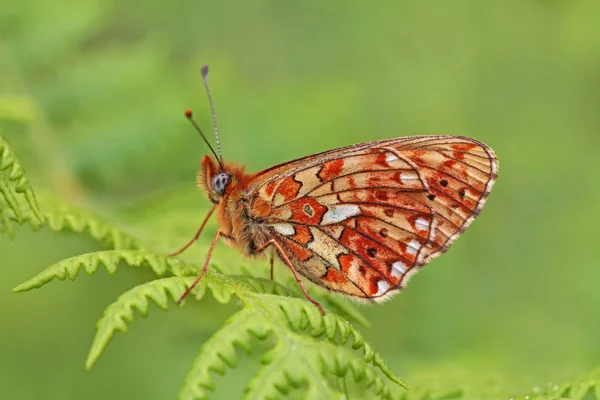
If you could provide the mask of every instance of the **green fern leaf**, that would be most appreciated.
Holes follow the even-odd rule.
[[[237,356],[236,347],[240,347],[249,353],[251,349],[251,341],[253,336],[262,339],[267,337],[269,332],[264,326],[260,324],[260,320],[255,318],[251,311],[244,309],[228,319],[223,327],[213,334],[209,340],[203,345],[187,377],[179,396],[180,399],[202,399],[208,397],[206,391],[215,390],[215,385],[210,373],[216,373],[223,376],[228,368],[235,368],[237,364]]]
[[[38,205],[33,191],[26,177],[23,169],[17,160],[7,143],[0,136],[0,193],[3,197],[0,197],[0,232],[6,232],[12,237],[12,230],[9,221],[14,220],[20,224],[28,222],[35,231],[44,223],[44,219]]]
[[[556,396],[563,398],[567,398],[575,400],[596,400],[600,399],[600,369],[596,369],[577,380],[565,383],[561,385],[557,385],[552,388],[547,388],[541,392],[545,396],[555,396],[551,398],[557,398]]]
[[[134,308],[138,309],[142,316],[146,316],[150,299],[163,310],[167,309],[169,296],[176,301],[183,293],[189,285],[193,282],[194,278],[181,278],[177,277],[160,279],[144,284],[138,286],[122,294],[115,303],[111,304],[106,310],[103,316],[97,324],[97,331],[85,364],[86,369],[90,369],[100,356],[108,344],[115,331],[127,332],[126,321],[132,322],[134,315]]]
[[[263,357],[262,361],[265,365],[248,386],[245,395],[248,399],[277,398],[295,388],[306,386],[308,399],[313,394],[319,394],[319,398],[337,398],[341,396],[323,377],[325,372],[344,378],[350,365],[356,380],[366,379],[367,385],[374,385],[377,394],[385,398],[391,398],[389,390],[373,368],[377,368],[391,380],[405,388],[405,384],[395,377],[360,334],[341,318],[333,314],[322,317],[315,307],[299,299],[249,291],[247,287],[229,286],[246,307],[227,322],[237,326],[233,334],[225,327],[203,346],[180,394],[182,400],[207,398],[206,390],[210,390],[214,385],[209,375],[211,370],[223,375],[226,366],[235,365],[234,343],[248,343],[250,334],[260,339],[271,333],[277,341],[277,345]],[[352,348],[364,350],[362,358],[342,346],[350,337],[354,338]],[[327,360],[338,360],[328,364]]]
[[[347,378],[349,370],[356,381],[363,381],[381,398],[391,398],[391,391],[379,375],[377,369],[394,382],[405,388],[405,384],[395,377],[358,331],[343,319],[333,314],[323,317],[315,307],[304,300],[281,295],[282,289],[278,284],[248,277],[229,277],[217,274],[207,273],[192,294],[198,299],[204,297],[209,289],[217,301],[228,303],[235,297],[241,301],[243,308],[229,319],[223,328],[216,332],[202,347],[180,393],[180,400],[207,399],[207,391],[214,390],[213,373],[221,375],[237,365],[237,347],[250,351],[252,337],[263,340],[271,335],[276,341],[275,346],[262,357],[263,366],[255,378],[251,380],[245,392],[245,398],[254,399],[278,398],[292,390],[302,388],[309,398],[317,394],[322,398],[341,398],[342,394],[332,385],[328,376]],[[98,324],[97,331],[86,364],[89,369],[97,360],[116,331],[127,331],[126,322],[133,320],[134,309],[138,309],[143,317],[147,314],[150,299],[162,309],[167,309],[169,298],[176,301],[196,277],[169,277],[142,284],[126,292],[114,303],[108,307]],[[352,338],[352,351],[343,345]],[[362,349],[362,357],[356,350]]]
[[[144,251],[130,250],[109,250],[89,253],[69,258],[61,261],[48,267],[36,276],[14,288],[13,292],[22,292],[41,287],[47,283],[55,279],[64,280],[67,278],[74,281],[82,268],[88,275],[92,275],[99,269],[100,265],[104,265],[109,274],[113,274],[117,269],[120,262],[124,260],[127,264],[136,266],[143,265],[149,266],[158,277],[163,276],[169,273],[180,275],[187,274],[196,270],[196,269],[179,260],[158,255]]]

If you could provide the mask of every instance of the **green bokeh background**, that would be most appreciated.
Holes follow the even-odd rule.
[[[480,139],[495,149],[500,162],[500,176],[482,215],[448,253],[422,270],[403,293],[381,306],[360,306],[373,325],[363,331],[395,373],[412,385],[428,385],[432,379],[450,385],[498,378],[517,393],[572,378],[600,365],[600,234],[596,224],[600,219],[600,4],[596,1],[405,1],[201,2],[186,0],[131,2],[103,0],[3,0],[0,9],[0,130],[19,157],[36,188],[48,188],[67,200],[84,204],[134,229],[144,229],[145,236],[174,234],[164,248],[179,244],[193,233],[209,203],[194,187],[198,159],[208,151],[183,118],[182,109],[193,107],[200,125],[210,133],[210,117],[198,69],[209,62],[225,160],[237,160],[253,171],[306,155],[359,142],[423,133],[457,133]],[[101,313],[124,290],[153,277],[146,271],[124,268],[111,278],[102,273],[72,282],[55,282],[40,290],[16,296],[10,289],[60,259],[100,248],[94,240],[72,234],[34,233],[25,227],[17,229],[15,241],[0,236],[0,398],[5,399],[161,399],[174,398],[199,347],[235,308],[207,300],[165,313],[151,307],[150,317],[130,324],[129,334],[118,334],[91,373],[83,371],[83,363]],[[245,381],[257,370],[258,352],[242,358],[240,368],[217,380],[215,399],[239,398]],[[257,273],[264,277],[266,265],[256,264]]]

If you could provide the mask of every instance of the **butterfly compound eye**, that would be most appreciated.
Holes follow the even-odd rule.
[[[220,195],[223,195],[230,181],[230,175],[226,173],[222,172],[213,177],[212,182],[212,187],[215,192]]]

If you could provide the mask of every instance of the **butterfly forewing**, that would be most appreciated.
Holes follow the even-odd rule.
[[[250,217],[262,220],[287,253],[297,271],[319,285],[353,296],[378,300],[401,288],[412,273],[448,248],[453,241],[461,234],[480,211],[490,191],[497,174],[497,161],[492,149],[474,139],[457,136],[418,136],[365,143],[329,151],[283,164],[259,173],[250,184],[247,193],[252,205]]]

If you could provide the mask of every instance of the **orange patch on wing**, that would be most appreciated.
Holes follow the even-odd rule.
[[[276,187],[279,182],[280,181],[274,180],[267,184],[267,185],[265,189],[265,194],[269,197],[271,197],[273,194]]]
[[[357,185],[353,176],[349,176],[348,179],[348,185],[352,188],[358,187],[357,186]]]
[[[454,152],[453,153],[453,157],[457,159],[457,160],[464,161],[465,159],[465,153],[478,146],[471,144],[465,143],[463,144],[456,144],[449,146],[453,149],[458,151]]]
[[[463,152],[454,152],[453,155],[457,160],[464,161],[465,157],[465,153]]]
[[[418,164],[420,164],[424,163],[423,157],[426,155],[426,151],[420,150],[410,150],[405,152],[407,153],[407,154],[412,161]]]
[[[350,254],[343,254],[338,257],[338,258],[342,271],[347,274],[350,274],[351,271],[350,271],[352,263],[356,258],[354,255]]]
[[[304,245],[305,245],[313,239],[313,237],[308,227],[303,225],[296,225],[294,226],[296,233],[296,234],[292,236],[291,237],[291,238]]]
[[[321,169],[317,175],[323,182],[328,181],[340,175],[343,169],[344,163],[344,159],[336,159],[334,160],[328,161],[324,163]]]
[[[284,239],[286,244],[292,253],[299,261],[304,262],[308,261],[313,255],[311,251],[304,247],[298,244],[297,243],[287,239]]]
[[[276,193],[280,193],[283,197],[285,202],[294,199],[298,194],[298,192],[301,186],[301,183],[297,181],[291,176],[283,180]]]
[[[316,225],[320,224],[323,215],[328,209],[313,198],[307,197],[290,202],[287,205],[292,212],[292,216],[290,220],[311,225]]]
[[[386,152],[378,152],[375,162],[379,165],[383,167],[389,168],[390,166],[388,162],[387,161],[387,157]]]
[[[265,218],[269,216],[271,212],[271,208],[270,203],[266,201],[259,197],[257,197],[252,207],[252,212],[254,217]]]
[[[342,272],[358,287],[369,297],[373,296],[378,291],[377,282],[381,279],[381,275],[374,270],[353,254],[343,254],[338,257]]]
[[[445,162],[444,160],[443,166],[449,169],[449,170],[453,170],[457,162],[454,160],[446,160]]]
[[[330,266],[327,270],[327,274],[326,275],[322,277],[322,280],[333,283],[338,285],[347,282],[346,278],[339,272],[334,268]]]
[[[454,144],[450,146],[452,149],[460,151],[467,152],[471,150],[476,147],[477,147],[477,145],[470,143],[461,143],[459,144]]]
[[[384,190],[377,190],[375,196],[377,199],[383,201],[387,201],[388,199],[388,192]]]
[[[389,182],[388,174],[382,173],[384,172],[381,172],[377,173],[368,173],[367,178],[367,187],[371,187],[384,186]]]
[[[392,180],[400,184],[400,185],[404,185],[404,181],[403,183],[401,176],[402,178],[402,172],[400,171],[398,172],[396,172],[393,177]]]

